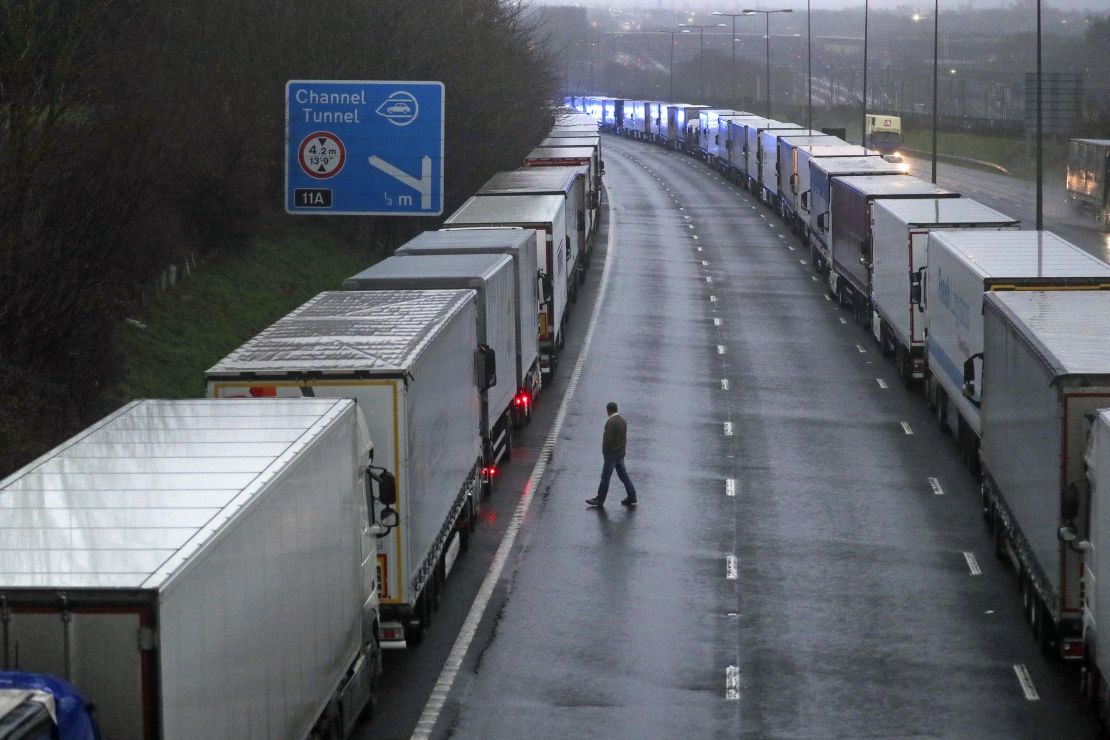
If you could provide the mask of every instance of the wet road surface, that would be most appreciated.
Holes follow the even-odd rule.
[[[611,204],[608,249],[604,237],[573,319],[569,351],[488,508],[480,538],[449,581],[440,620],[423,646],[387,660],[382,712],[363,736],[402,737],[410,734],[429,694],[443,706],[421,725],[433,737],[486,738],[555,737],[1095,737],[1097,724],[1079,708],[1074,675],[1040,654],[1024,622],[1013,572],[993,557],[972,478],[961,466],[953,441],[940,433],[922,397],[905,389],[873,340],[827,297],[802,248],[771,212],[700,162],[646,144],[606,137],[606,184]],[[533,491],[515,541],[452,682],[432,688],[502,530],[525,489],[533,460],[544,459],[547,426],[560,417],[545,473]],[[639,509],[621,507],[622,487],[614,475],[605,510],[587,510],[584,501],[596,493],[605,402],[616,400],[629,424],[627,468],[639,491]],[[571,383],[595,296],[602,294],[600,312],[576,381]]]

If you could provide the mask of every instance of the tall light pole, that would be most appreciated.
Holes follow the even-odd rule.
[[[753,15],[760,13],[765,15],[766,26],[766,75],[767,97],[767,118],[771,118],[772,112],[771,79],[770,43],[769,19],[771,14],[778,13],[792,13],[793,9],[778,9],[770,10],[746,9],[742,11],[742,15]]]
[[[861,135],[861,145],[866,146],[867,87],[868,28],[869,10],[869,1],[865,0],[865,6],[863,46],[862,100]]]
[[[937,176],[938,109],[938,39],[939,0],[934,0],[934,11],[933,18],[934,22],[933,67],[932,112],[932,119],[931,182],[935,184]],[[912,17],[915,22],[921,20],[922,16],[916,14]]]
[[[811,1],[807,0],[807,129],[812,130],[813,125],[812,106],[812,37],[811,14]]]
[[[654,32],[658,33],[669,34],[670,39],[669,74],[669,87],[670,91],[668,100],[674,103],[673,73],[674,51],[674,38],[677,31],[660,29]]]
[[[699,61],[698,65],[699,73],[699,96],[704,104],[704,29],[708,28],[727,27],[726,24],[701,25],[693,24],[681,24],[680,22],[679,26],[684,29],[681,33],[690,33],[693,28],[699,29],[700,44]]]
[[[737,104],[736,85],[736,18],[744,16],[746,13],[727,13],[719,11],[713,11],[712,15],[719,16],[730,17],[732,21],[732,38],[731,83],[730,92],[733,104]]]
[[[1036,134],[1036,227],[1038,231],[1043,230],[1043,163],[1042,130],[1043,123],[1042,108],[1042,67],[1041,0],[1037,0],[1036,5]]]

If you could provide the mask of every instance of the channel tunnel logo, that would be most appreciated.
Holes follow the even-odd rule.
[[[376,109],[376,113],[384,118],[392,124],[398,126],[407,126],[415,121],[419,112],[419,106],[417,100],[412,94],[405,91],[398,91],[393,93]]]

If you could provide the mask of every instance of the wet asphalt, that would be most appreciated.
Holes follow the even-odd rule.
[[[411,651],[388,654],[380,710],[358,737],[409,737],[562,403],[609,262],[598,321],[548,464],[506,564],[430,735],[457,738],[617,738],[1096,737],[1098,723],[1079,706],[1076,677],[1069,667],[1041,655],[1022,617],[1014,572],[994,557],[979,508],[975,481],[961,465],[953,440],[940,432],[920,394],[905,388],[873,339],[834,303],[809,266],[809,254],[768,208],[701,162],[648,144],[604,137],[609,219],[572,319],[567,353],[486,508],[474,544],[456,566],[426,643]],[[608,400],[616,401],[628,422],[628,468],[641,502],[635,511],[619,506],[622,487],[614,475],[605,509],[587,509],[601,469],[601,432]]]

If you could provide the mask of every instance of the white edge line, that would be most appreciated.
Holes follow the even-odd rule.
[[[1021,686],[1026,699],[1030,701],[1038,701],[1040,697],[1036,690],[1028,670],[1026,666],[1022,664],[1014,664],[1013,669]]]
[[[430,738],[446,700],[494,591],[533,499],[537,487],[544,474],[567,414],[592,343],[592,339],[604,300],[617,247],[612,199],[607,190],[609,228],[606,261],[591,317],[578,358],[551,428],[510,522],[440,674],[411,737],[415,739]]]

